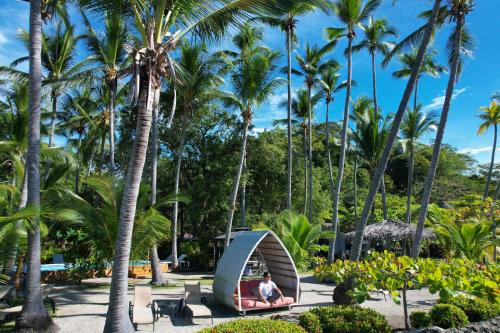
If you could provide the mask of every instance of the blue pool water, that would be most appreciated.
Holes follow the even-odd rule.
[[[65,264],[42,264],[41,267],[41,272],[58,271],[66,270]],[[149,261],[143,260],[139,261],[131,261],[128,266],[140,266],[149,264]]]

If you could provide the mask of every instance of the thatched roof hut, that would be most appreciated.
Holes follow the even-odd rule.
[[[414,238],[416,231],[416,226],[411,224],[410,225],[396,220],[386,220],[369,225],[365,228],[364,235],[364,239],[378,241],[391,241],[395,242],[405,240],[411,240]],[[435,235],[433,231],[427,228],[424,228],[423,237],[425,239],[434,239]],[[355,231],[346,234],[345,238],[353,238],[355,234]]]

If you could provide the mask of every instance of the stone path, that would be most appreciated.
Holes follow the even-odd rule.
[[[56,286],[50,294],[56,302],[56,315],[54,319],[63,332],[71,333],[82,332],[90,333],[103,331],[109,296],[109,287],[83,287],[73,286]],[[155,326],[155,332],[165,332],[188,333],[196,332],[203,328],[211,325],[210,319],[205,319],[193,326],[188,318],[172,317],[172,308],[184,294],[184,288],[180,287],[153,288],[153,298],[162,302],[161,317]],[[250,312],[246,317],[248,318],[278,316],[288,319],[296,319],[299,313],[308,310],[313,307],[332,305],[331,297],[333,286],[316,282],[314,278],[308,276],[302,278],[301,283],[302,292],[301,297],[301,303],[290,311],[286,310]],[[396,305],[390,298],[385,301],[382,294],[374,294],[372,300],[365,302],[361,306],[373,308],[385,315],[392,327],[398,328],[404,327],[402,306]],[[235,312],[221,307],[214,302],[211,285],[202,285],[202,292],[207,296],[208,306],[212,309],[214,317],[214,324],[243,317]],[[415,291],[410,290],[408,294],[410,311],[417,309],[429,309],[435,302],[438,296],[430,294],[427,290]],[[183,285],[181,280],[210,278],[210,276],[200,275],[180,275],[167,274],[170,281],[174,280],[179,285]],[[110,281],[106,279],[95,279],[86,283],[102,284]],[[140,331],[153,331],[152,324],[139,327]],[[133,299],[133,289],[129,288],[129,299]],[[135,280],[134,283],[147,283],[147,280]]]

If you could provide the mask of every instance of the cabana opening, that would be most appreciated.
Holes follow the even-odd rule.
[[[243,231],[239,233],[225,250],[218,263],[215,275],[213,288],[215,299],[223,305],[246,314],[247,311],[284,307],[290,308],[299,302],[300,279],[293,261],[282,242],[272,231]],[[271,305],[259,301],[256,290],[263,279],[261,274],[265,270],[271,274],[273,280],[283,293],[285,297]],[[256,267],[252,261],[258,261],[257,269],[250,273],[248,267]]]

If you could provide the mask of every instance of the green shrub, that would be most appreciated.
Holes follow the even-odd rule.
[[[431,326],[432,322],[429,313],[428,313],[424,311],[415,311],[410,314],[410,322],[412,327],[417,328],[422,328]]]
[[[276,333],[303,333],[307,332],[303,328],[296,324],[281,320],[263,319],[251,319],[249,320],[236,320],[227,322],[211,327],[203,329],[198,333]]]
[[[483,321],[500,315],[500,305],[490,303],[484,300],[477,298],[472,298],[464,296],[459,296],[443,301],[440,300],[440,303],[445,303],[454,305],[458,307],[464,311],[468,318],[472,322]]]
[[[303,313],[299,318],[299,323],[307,332],[312,333],[322,333],[322,329],[320,320],[318,316],[314,313],[310,311]]]
[[[432,324],[440,327],[445,329],[452,328],[460,327],[468,324],[469,322],[466,314],[461,309],[454,305],[448,304],[437,304],[430,310],[430,315],[432,322]]]
[[[387,321],[383,315],[371,309],[362,308],[357,306],[335,306],[331,307],[327,307],[315,308],[301,315],[299,320],[308,333],[316,333],[320,332],[325,333],[390,333],[391,329]],[[318,319],[314,319],[309,313],[315,315]],[[317,327],[318,322],[321,327]],[[304,325],[311,325],[309,327]]]

